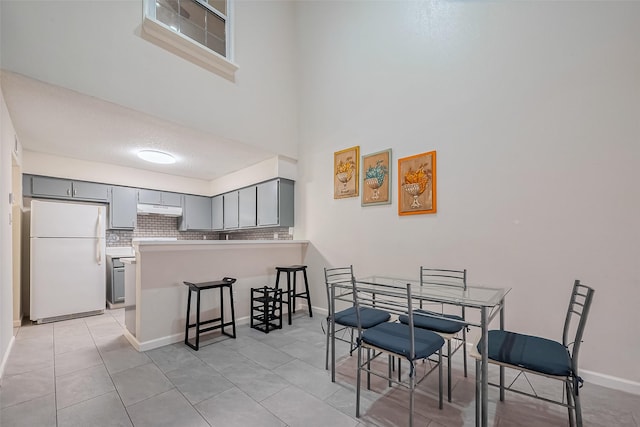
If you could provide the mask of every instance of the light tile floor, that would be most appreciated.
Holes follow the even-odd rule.
[[[347,347],[340,346],[336,383],[331,383],[328,371],[324,370],[325,339],[319,317],[309,318],[303,313],[297,314],[291,326],[267,334],[242,326],[238,327],[238,339],[223,339],[194,351],[180,343],[141,353],[134,350],[122,335],[124,312],[120,309],[107,312],[103,315],[48,324],[23,326],[17,330],[16,339],[0,388],[0,427],[25,426],[226,426],[404,426],[408,424],[406,391],[387,388],[384,381],[374,380],[370,391],[362,392],[362,418],[355,418],[355,357],[347,356]],[[443,410],[437,410],[437,376],[431,376],[421,384],[416,397],[415,426],[474,426],[474,396],[473,365],[470,361],[469,378],[463,377],[461,358],[454,358],[453,402],[445,404]],[[640,399],[636,396],[585,383],[582,393],[584,426],[640,426]],[[497,390],[490,389],[490,420],[492,426],[568,426],[566,409],[508,393],[506,402],[497,403]]]

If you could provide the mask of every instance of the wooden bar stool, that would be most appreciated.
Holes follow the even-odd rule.
[[[216,281],[197,283],[193,283],[185,281],[183,283],[188,286],[188,296],[185,331],[185,344],[197,351],[199,348],[200,334],[206,332],[217,329],[221,329],[221,333],[232,338],[236,338],[236,333],[235,316],[232,285],[236,282],[235,278],[224,277],[222,280]],[[200,320],[201,310],[201,291],[209,289],[219,289],[220,296],[220,317],[204,321]],[[228,288],[231,307],[231,321],[225,323],[224,314],[224,303],[223,290]],[[196,292],[196,322],[190,325],[190,318],[191,300],[192,292]],[[189,328],[196,328],[195,345],[189,343]],[[224,328],[228,326],[232,326],[232,334],[226,332]],[[207,325],[213,323],[218,324],[201,329],[201,325]]]
[[[307,300],[309,316],[313,318],[307,275],[306,271],[307,265],[294,265],[286,267],[276,267],[277,272],[275,288],[279,290],[280,273],[285,272],[287,279],[287,291],[282,293],[287,296],[281,301],[287,305],[288,315],[288,324],[292,325],[292,313],[295,313],[296,298],[299,297]],[[296,275],[300,270],[303,274],[305,286],[305,291],[298,293],[296,287]],[[293,284],[291,281],[291,277],[293,274]]]

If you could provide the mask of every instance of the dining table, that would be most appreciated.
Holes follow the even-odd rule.
[[[374,298],[400,299],[404,296],[406,300],[407,284],[411,284],[411,297],[413,301],[425,303],[435,303],[478,310],[480,319],[472,320],[465,318],[465,325],[479,328],[481,332],[479,343],[481,356],[480,371],[476,373],[476,401],[481,405],[476,404],[476,426],[486,427],[488,423],[488,326],[498,316],[500,329],[504,330],[504,316],[505,298],[511,289],[473,285],[463,287],[421,284],[419,279],[381,276],[367,276],[354,279],[359,292],[371,293]],[[331,284],[330,293],[331,303],[329,309],[329,319],[333,319],[336,303],[340,301],[352,303],[353,284],[349,282]],[[330,326],[333,341],[335,332],[335,324],[332,320]],[[335,343],[332,341],[332,360],[335,361]],[[334,363],[332,363],[332,379],[336,377]],[[503,369],[500,372],[501,384],[503,380]]]

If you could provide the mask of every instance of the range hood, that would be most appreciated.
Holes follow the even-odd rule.
[[[173,206],[166,206],[147,204],[137,204],[137,213],[140,215],[160,215],[174,217],[182,217],[182,208]]]

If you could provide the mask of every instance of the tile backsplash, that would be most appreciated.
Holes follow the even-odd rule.
[[[232,231],[217,232],[211,231],[178,231],[178,224],[179,218],[156,215],[137,215],[137,227],[133,231],[129,230],[107,230],[106,234],[107,246],[112,247],[131,246],[133,238],[144,237],[174,237],[180,240],[292,240],[292,236],[288,232],[288,227],[282,227],[251,229]],[[274,237],[277,232],[277,239]]]

